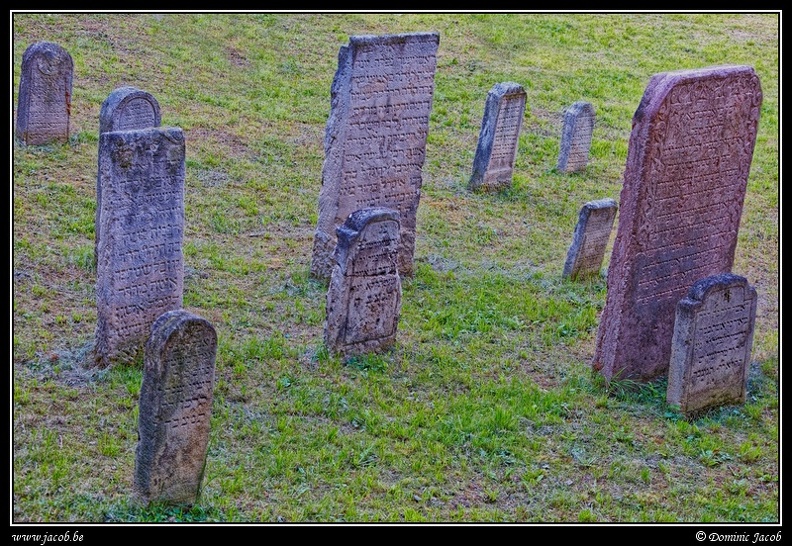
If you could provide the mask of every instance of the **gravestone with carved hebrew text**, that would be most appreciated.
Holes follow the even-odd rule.
[[[609,381],[615,378],[647,381],[666,373],[669,365],[676,304],[700,278],[731,271],[756,137],[762,98],[760,82],[753,68],[746,66],[718,66],[657,74],[651,78],[634,117],[623,184],[619,202],[620,217],[607,277],[607,296],[599,327],[593,366]]]
[[[595,116],[593,107],[590,103],[583,101],[577,101],[564,111],[564,115],[560,149],[557,165],[558,170],[564,172],[576,172],[586,168],[591,145]]]
[[[99,133],[151,128],[160,126],[161,116],[159,103],[151,94],[130,86],[125,86],[116,89],[106,98],[101,107],[99,119]],[[101,186],[98,181],[96,190],[97,204],[95,216],[95,226],[100,225],[101,201]],[[94,264],[98,258],[99,230],[95,230],[95,241]]]
[[[333,270],[327,296],[326,315],[324,334],[326,345],[331,352],[345,357],[384,350],[391,346],[395,340],[401,305],[401,281],[398,269],[398,254],[400,233],[399,213],[391,209],[377,208],[367,208],[353,213],[337,231],[338,243],[334,255],[336,264]]]
[[[515,162],[526,104],[526,92],[522,86],[513,82],[496,83],[488,93],[476,151],[474,158],[473,170],[469,183],[469,188],[474,191],[496,191],[511,187]]]
[[[139,403],[139,440],[136,450],[134,481],[134,497],[143,504],[155,502],[192,504],[199,498],[208,447],[213,396],[217,337],[215,329],[207,320],[184,310],[175,310],[164,313],[153,324],[145,348],[144,370]]]
[[[562,276],[571,280],[577,280],[599,275],[604,258],[605,251],[609,240],[618,207],[614,200],[607,198],[586,203],[580,210],[577,224],[573,236],[573,241],[569,249]]]
[[[369,207],[387,207],[398,211],[401,219],[401,232],[398,262],[400,274],[411,275],[413,268],[417,211],[420,199],[429,117],[432,104],[439,34],[429,32],[378,36],[352,36],[339,53],[337,70],[331,88],[331,109],[325,132],[325,159],[322,171],[322,185],[319,197],[319,213],[310,268],[313,277],[329,280],[333,266],[333,254],[336,243],[336,230],[353,211]]]
[[[100,135],[99,158],[99,182],[102,198],[98,215],[97,282],[97,322],[95,352],[95,364],[102,368],[115,363],[130,363],[141,355],[151,325],[158,316],[167,311],[181,308],[183,299],[183,262],[185,143],[182,130],[178,128],[153,128],[131,131],[108,132]]]
[[[24,145],[43,145],[53,143],[65,143],[69,140],[74,62],[70,54],[58,44],[44,41],[31,44],[23,54],[21,72],[16,123],[16,139]]]
[[[720,274],[703,279],[693,284],[687,296],[677,304],[667,390],[667,402],[680,408],[681,412],[689,414],[724,405],[739,405],[745,402],[746,396],[757,301],[755,289],[749,285],[745,278],[734,274]]]

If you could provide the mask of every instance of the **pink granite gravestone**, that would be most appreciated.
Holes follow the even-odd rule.
[[[600,322],[593,365],[607,380],[626,378],[647,381],[666,373],[669,365],[676,304],[699,278],[731,271],[756,135],[762,97],[760,81],[750,66],[719,66],[658,74],[652,77],[634,117],[620,202],[620,219],[608,272],[606,304]]]
[[[399,254],[399,269],[402,274],[412,274],[417,210],[419,203],[429,118],[432,102],[439,33],[416,33],[380,36],[351,36],[348,44],[340,49],[337,69],[331,89],[331,110],[325,132],[325,157],[319,201],[319,216],[315,233],[311,265],[312,277],[328,280],[333,267],[333,253],[336,243],[336,230],[353,211],[370,207],[386,207],[399,211],[401,220],[401,232]]]

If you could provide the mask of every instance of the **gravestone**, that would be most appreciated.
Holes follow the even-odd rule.
[[[183,259],[185,148],[183,132],[178,128],[153,128],[131,131],[108,132],[100,135],[99,156],[99,184],[101,196],[98,231],[97,268],[97,323],[95,352],[96,366],[105,367],[113,363],[131,362],[141,353],[151,325],[158,316],[167,311],[181,308],[183,291]]]
[[[762,96],[759,78],[749,66],[720,66],[657,74],[651,78],[634,118],[620,200],[620,218],[607,278],[607,298],[599,326],[596,351],[592,365],[609,381],[613,378],[647,381],[666,373],[669,365],[676,304],[698,279],[731,271],[756,135]]]
[[[352,213],[337,231],[338,243],[334,254],[335,262],[327,296],[327,317],[324,330],[325,343],[330,351],[345,357],[384,350],[394,343],[400,313],[401,299],[401,281],[397,266],[400,231],[398,211],[381,208],[368,208]]]
[[[100,112],[99,131],[100,133],[138,129],[143,129],[160,126],[161,120],[160,108],[158,102],[151,94],[130,86],[125,86],[114,90],[103,102]],[[101,200],[101,187],[97,179],[97,204],[95,216],[95,225],[98,226],[100,222]],[[95,230],[95,241],[94,264],[96,265],[98,254],[99,231]]]
[[[519,139],[526,103],[526,92],[522,86],[513,82],[495,84],[488,93],[476,151],[474,158],[473,171],[468,188],[475,191],[497,191],[511,186]]]
[[[573,172],[582,170],[586,168],[591,144],[595,116],[593,107],[589,102],[579,101],[571,105],[564,113],[564,117],[560,150],[557,166],[558,170],[564,172]]]
[[[205,465],[209,438],[214,382],[217,336],[214,328],[207,320],[183,310],[165,312],[153,324],[145,348],[145,363],[139,403],[139,439],[136,450],[134,482],[134,497],[144,504],[156,502],[193,504],[198,498]]]
[[[51,42],[38,42],[29,46],[23,54],[21,72],[16,123],[16,137],[23,145],[41,145],[53,143],[65,143],[69,140],[73,73],[73,60],[70,54],[59,45]]]
[[[677,306],[668,378],[667,403],[677,405],[683,413],[692,414],[717,406],[744,404],[746,395],[757,301],[756,292],[743,277],[731,274],[720,274],[700,280],[692,286],[686,298],[680,300]]]
[[[577,280],[598,275],[603,262],[605,250],[608,242],[617,211],[617,203],[611,198],[588,202],[581,209],[573,237],[573,241],[568,251],[562,277]]]
[[[401,275],[412,274],[417,210],[419,203],[429,118],[432,102],[439,33],[416,33],[379,36],[352,36],[339,52],[338,67],[331,88],[331,109],[325,132],[325,159],[322,172],[322,185],[319,198],[319,216],[315,233],[311,265],[311,276],[327,280],[333,268],[333,253],[336,243],[336,230],[353,211],[371,207],[386,207],[400,212],[401,232],[398,263]]]
[[[154,95],[131,86],[124,86],[116,89],[110,93],[101,106],[99,133],[159,127],[161,122],[160,106]]]

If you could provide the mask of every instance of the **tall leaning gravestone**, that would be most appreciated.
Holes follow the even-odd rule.
[[[496,83],[488,93],[473,165],[473,170],[469,183],[469,190],[493,192],[511,187],[514,168],[526,103],[527,95],[523,87],[515,82]]]
[[[694,414],[702,410],[722,405],[745,403],[757,301],[756,290],[750,286],[745,278],[731,274],[721,274],[705,278],[693,284],[687,296],[677,304],[667,391],[667,403],[678,406],[685,414]]]
[[[633,120],[623,187],[620,196],[620,219],[607,277],[607,297],[599,328],[593,366],[609,381],[614,378],[647,381],[666,373],[669,365],[676,304],[698,279],[731,271],[747,182],[756,137],[762,94],[758,77],[750,66],[720,66],[657,74],[651,78]]]
[[[194,503],[199,495],[208,447],[214,383],[217,336],[214,328],[208,321],[184,310],[176,310],[163,313],[153,324],[145,348],[145,364],[139,404],[139,440],[136,450],[134,485],[134,497],[144,505],[154,501],[173,503]]]
[[[23,54],[18,102],[16,125],[16,137],[23,145],[42,145],[52,143],[63,143],[68,141],[70,132],[70,117],[74,63],[70,54],[59,45],[51,42],[38,42],[29,46]]]
[[[107,132],[100,135],[99,158],[99,183],[101,196],[98,231],[97,270],[97,323],[95,353],[96,366],[103,367],[116,363],[129,363],[141,354],[152,323],[164,312],[181,308],[183,299],[183,259],[185,148],[183,132],[178,128],[152,128],[139,130]]]
[[[387,207],[398,211],[401,219],[401,233],[399,253],[399,272],[408,275],[412,273],[417,209],[419,204],[429,118],[432,102],[439,33],[416,33],[380,36],[351,36],[348,44],[340,49],[337,69],[331,88],[331,109],[325,132],[325,157],[319,201],[319,216],[315,233],[310,273],[316,278],[329,279],[333,266],[333,254],[336,242],[336,230],[353,211],[369,207]]]

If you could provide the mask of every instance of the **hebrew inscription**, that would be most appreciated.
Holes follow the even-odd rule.
[[[600,324],[593,367],[609,379],[613,377],[649,380],[666,372],[668,368],[676,304],[697,279],[731,271],[756,135],[762,96],[759,78],[749,66],[721,66],[658,74],[652,77],[634,117],[620,202],[620,219],[608,273],[607,299]]]
[[[67,51],[57,44],[49,42],[39,42],[29,46],[23,54],[18,102],[16,125],[16,137],[23,145],[39,145],[68,142],[70,129],[70,118],[74,61]]]
[[[692,286],[686,298],[682,299],[677,305],[667,392],[667,403],[679,406],[682,412],[691,413],[722,405],[745,403],[757,301],[755,290],[747,282],[745,278],[731,274],[722,274],[703,279]]]
[[[213,395],[217,338],[215,330],[207,320],[183,310],[165,312],[153,324],[145,348],[145,364],[139,404],[139,440],[136,450],[134,485],[134,496],[145,505],[153,501],[193,504],[199,496],[208,446]]]
[[[598,275],[600,271],[618,207],[614,199],[603,199],[586,203],[581,209],[573,237],[573,241],[569,249],[562,276],[577,280]]]
[[[141,353],[153,321],[164,312],[181,308],[183,289],[183,258],[185,149],[183,133],[179,128],[154,128],[145,130],[112,132],[100,135],[99,168],[99,184],[102,196],[99,213],[97,261],[97,299],[96,364],[102,368],[115,363],[131,362]]]
[[[564,172],[573,172],[583,170],[587,165],[595,119],[593,106],[589,102],[579,101],[573,104],[565,111],[559,157],[557,165],[558,170]]]
[[[387,207],[400,212],[401,232],[398,263],[401,274],[412,274],[415,240],[416,216],[419,203],[429,117],[432,102],[439,35],[435,32],[381,36],[351,36],[349,44],[340,49],[338,67],[331,89],[331,110],[325,133],[325,158],[319,202],[319,217],[315,234],[311,267],[312,276],[328,280],[333,267],[333,253],[336,243],[336,230],[353,211],[371,207]]]
[[[513,82],[497,83],[488,93],[473,166],[473,171],[468,187],[474,191],[497,191],[511,186],[519,139],[526,102],[526,92],[522,86]]]
[[[333,270],[327,297],[327,317],[325,325],[325,341],[328,348],[334,353],[347,356],[383,350],[394,344],[400,311],[401,299],[401,282],[397,265],[400,231],[398,211],[380,208],[370,208],[354,212],[337,231],[338,243],[335,254],[336,265]]]
[[[103,103],[100,112],[100,133],[150,128],[160,126],[161,116],[159,103],[151,94],[131,86],[119,87],[111,93]]]

